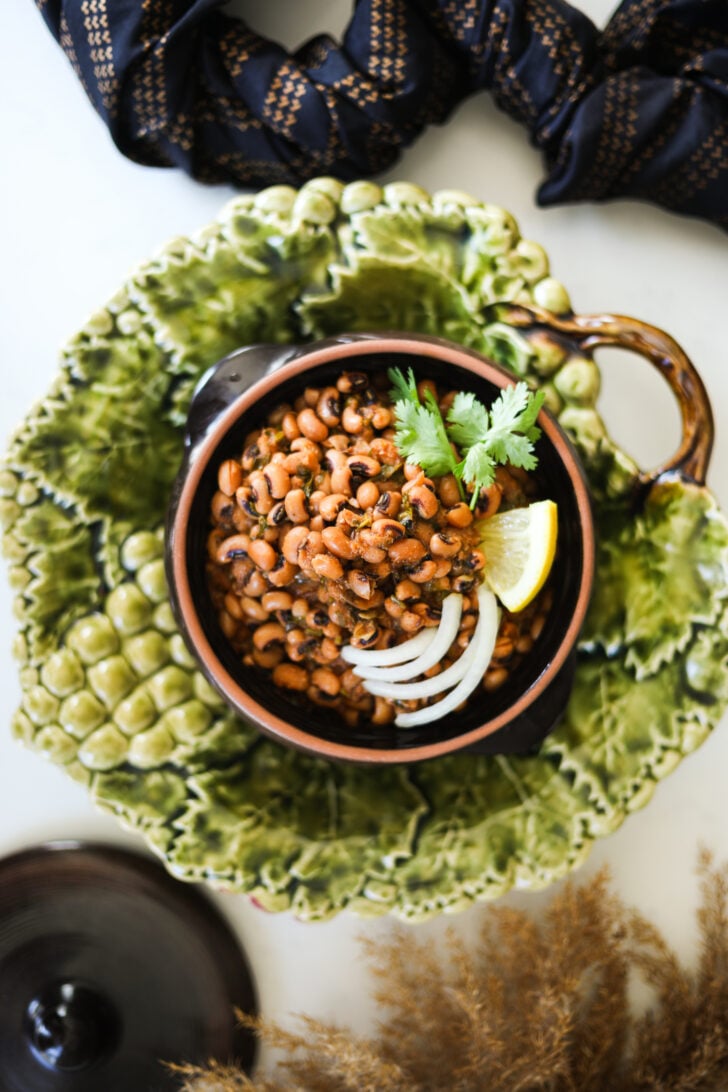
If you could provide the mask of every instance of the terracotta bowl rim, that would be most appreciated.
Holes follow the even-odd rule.
[[[479,352],[427,335],[398,333],[364,334],[347,335],[301,347],[294,357],[255,382],[231,402],[208,429],[182,470],[183,478],[168,530],[166,545],[168,567],[182,628],[200,667],[229,705],[272,738],[322,758],[370,764],[408,764],[462,750],[495,732],[529,708],[562,669],[578,638],[590,600],[594,571],[595,540],[590,498],[586,479],[575,450],[553,415],[542,409],[538,421],[544,435],[550,440],[565,468],[574,491],[581,531],[583,562],[576,605],[553,658],[533,683],[501,714],[464,734],[402,750],[348,745],[316,736],[273,714],[249,694],[220,661],[206,636],[190,585],[187,569],[187,533],[191,508],[200,480],[221,440],[260,398],[296,375],[342,359],[350,360],[374,353],[397,353],[432,357],[473,372],[502,388],[514,383],[519,379]]]

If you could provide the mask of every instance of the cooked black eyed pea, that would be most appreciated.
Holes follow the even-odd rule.
[[[285,505],[283,501],[278,501],[271,509],[266,518],[267,520],[267,524],[271,527],[278,528],[284,523],[285,523],[288,517],[285,509]]]
[[[290,663],[281,663],[273,669],[273,682],[275,686],[282,688],[301,692],[306,690],[309,685],[309,675],[307,669],[298,665]]]
[[[460,550],[462,545],[462,541],[459,535],[453,533],[443,532],[437,532],[430,537],[429,544],[429,552],[436,558],[450,558],[455,556]]]
[[[286,632],[283,626],[277,622],[266,622],[254,631],[253,636],[253,643],[256,648],[261,651],[265,651],[272,645],[276,643],[285,641],[286,637]]]
[[[539,638],[544,627],[546,619],[545,613],[540,613],[533,620],[530,627],[530,635],[534,642]]]
[[[308,536],[308,529],[301,525],[297,525],[290,530],[282,537],[281,544],[281,552],[286,561],[293,565],[298,564],[298,552]]]
[[[380,547],[366,546],[359,550],[359,556],[370,565],[376,565],[382,562],[386,559],[386,550]]]
[[[341,691],[354,701],[361,700],[368,695],[364,687],[363,682],[353,669],[349,668],[341,674],[340,681]]]
[[[278,645],[271,645],[268,649],[264,650],[253,649],[252,654],[252,660],[258,666],[269,671],[274,669],[280,663],[283,658],[283,649]]]
[[[493,651],[493,658],[499,661],[510,659],[514,652],[514,643],[509,637],[499,636],[495,643]]]
[[[460,593],[469,593],[473,588],[476,582],[476,577],[471,574],[461,574],[463,575],[456,576],[452,582],[452,591]]]
[[[413,634],[423,627],[424,621],[422,617],[413,611],[405,611],[399,621],[400,626],[406,633]]]
[[[339,377],[336,384],[337,390],[342,393],[347,394],[353,391],[362,391],[366,389],[369,382],[366,373],[348,372]]]
[[[218,487],[220,491],[230,497],[234,495],[237,489],[241,485],[242,479],[242,469],[239,463],[233,459],[227,459],[222,462],[218,470]]]
[[[329,616],[333,624],[348,630],[352,629],[354,624],[354,618],[352,613],[348,606],[342,602],[332,602],[329,606]]]
[[[312,672],[311,677],[311,682],[317,689],[331,698],[337,697],[341,689],[341,683],[339,678],[334,671],[327,667],[319,667]]]
[[[374,407],[374,409],[370,417],[372,427],[378,430],[382,430],[388,427],[392,421],[392,412],[386,407],[379,405]]]
[[[401,493],[395,490],[381,492],[375,507],[375,512],[379,515],[393,518],[397,516],[401,505]]]
[[[387,548],[400,541],[406,537],[406,530],[402,523],[390,518],[381,518],[374,520],[371,526],[371,544],[382,547]]]
[[[330,494],[320,501],[319,506],[319,513],[326,522],[333,522],[336,518],[341,508],[347,503],[348,497],[343,493],[335,493]]]
[[[303,629],[297,627],[288,631],[285,637],[286,647],[288,656],[295,662],[299,662],[316,647],[319,640],[317,636],[307,635]]]
[[[347,575],[347,583],[356,596],[362,599],[368,600],[372,597],[374,590],[371,580],[367,574],[359,570],[351,570]]]
[[[291,607],[291,614],[294,619],[298,621],[303,622],[308,612],[309,608],[307,600],[302,597],[298,597],[293,603]]]
[[[292,441],[300,436],[300,431],[297,424],[296,414],[292,411],[286,413],[281,422],[281,428],[287,441]]]
[[[495,514],[498,510],[500,506],[503,494],[503,490],[497,482],[486,489],[482,489],[479,495],[477,505],[480,514],[490,516]]]
[[[379,488],[375,482],[368,480],[360,485],[356,493],[356,500],[360,507],[365,510],[376,505],[379,495]]]
[[[441,618],[441,611],[435,607],[423,601],[414,604],[411,608],[413,612],[421,617],[425,625],[432,626],[439,625]]]
[[[440,479],[437,486],[437,491],[441,502],[446,508],[457,504],[462,500],[457,478],[452,474],[447,474]]]
[[[416,566],[425,556],[426,550],[423,544],[417,538],[404,538],[394,543],[388,550],[388,556],[393,565],[398,566]]]
[[[210,511],[214,523],[229,523],[233,518],[235,510],[235,504],[231,496],[222,491],[218,490],[212,498]]]
[[[307,449],[299,451],[293,451],[287,456],[284,464],[282,464],[289,474],[308,479],[319,470],[320,463],[319,458],[314,451]]]
[[[297,567],[286,560],[283,556],[279,556],[273,569],[267,573],[268,582],[275,587],[285,587],[292,581],[297,571]]]
[[[433,579],[438,580],[447,576],[450,572],[452,568],[452,561],[448,559],[441,559],[436,560],[436,570]]]
[[[498,688],[504,684],[508,677],[508,670],[502,667],[493,667],[486,672],[483,683],[484,688],[488,691],[492,691]]]
[[[207,553],[210,560],[219,560],[218,553],[221,545],[229,536],[219,528],[214,528],[207,537],[206,544]]]
[[[466,571],[473,572],[477,572],[482,570],[485,565],[485,554],[480,550],[472,550],[462,562],[463,567]]]
[[[344,637],[342,627],[330,621],[323,628],[323,634],[338,644],[344,644],[347,638]]]
[[[237,632],[238,622],[233,618],[224,610],[221,610],[218,615],[218,623],[224,635],[228,640],[232,640]]]
[[[271,544],[261,539],[259,539],[251,542],[248,548],[248,555],[251,559],[259,568],[265,572],[272,570],[276,563],[278,555],[276,551]]]
[[[405,603],[418,600],[421,595],[421,590],[411,579],[407,578],[398,582],[395,588],[395,597],[402,602]]]
[[[325,527],[321,533],[324,544],[328,550],[342,560],[353,560],[356,555],[354,547],[351,541],[342,528],[338,526],[332,527]]]
[[[356,435],[360,433],[364,426],[364,417],[358,412],[358,408],[355,402],[348,402],[343,410],[341,417],[341,424],[345,431],[352,435]]]
[[[329,580],[333,581],[342,579],[344,571],[340,561],[329,553],[322,553],[313,557],[311,565],[313,570],[317,576],[325,580]]]
[[[279,500],[284,498],[290,488],[290,476],[280,463],[271,462],[263,469],[263,475],[267,483],[270,494],[274,499]]]
[[[339,393],[335,387],[327,387],[321,393],[316,405],[316,412],[318,416],[329,428],[337,426],[340,422],[341,410]]]
[[[329,430],[327,426],[317,415],[313,408],[309,407],[299,413],[297,419],[297,423],[300,430],[304,437],[317,443],[323,442],[328,436]]]
[[[434,578],[437,568],[437,563],[431,559],[426,559],[421,562],[416,567],[411,569],[409,573],[411,580],[416,583],[421,584],[426,583]]]
[[[374,707],[370,718],[373,724],[380,725],[385,725],[392,722],[395,717],[395,711],[391,702],[388,701],[380,696],[376,696],[374,700]]]
[[[246,595],[259,598],[267,591],[268,587],[267,580],[258,569],[253,569],[246,579],[243,585],[243,589]]]
[[[328,612],[319,606],[310,609],[307,613],[304,620],[305,624],[308,629],[312,629],[323,630],[329,621]]]
[[[379,628],[375,622],[369,618],[356,624],[352,632],[351,643],[355,648],[368,648],[374,645],[379,635]]]
[[[259,513],[255,505],[255,501],[253,491],[249,486],[242,486],[236,490],[235,497],[238,506],[253,520],[259,519]]]
[[[224,538],[219,545],[216,552],[216,560],[221,563],[227,563],[233,561],[234,559],[248,556],[249,549],[252,544],[249,536],[245,534],[237,534]]]
[[[463,502],[461,502],[448,509],[445,515],[446,522],[451,526],[462,529],[469,526],[473,521],[474,516],[468,505]]]
[[[289,520],[295,524],[305,523],[309,517],[305,493],[303,489],[293,489],[288,492],[284,499],[285,510]]]
[[[417,383],[417,390],[420,400],[424,402],[428,390],[436,401],[438,396],[437,386],[433,380],[429,379],[423,379]]]
[[[241,458],[241,463],[242,469],[248,472],[254,469],[260,457],[261,453],[257,442],[250,442],[246,441],[246,445]]]
[[[261,602],[264,608],[270,612],[285,611],[289,611],[293,603],[293,597],[287,592],[279,590],[265,592],[261,599]]]
[[[266,622],[269,618],[269,613],[262,605],[260,600],[252,597],[245,596],[240,601],[242,609],[247,617],[257,622]]]
[[[387,597],[384,602],[384,607],[389,617],[396,621],[400,619],[405,610],[404,606],[396,597]]]
[[[328,491],[319,488],[314,490],[307,499],[309,511],[318,515],[321,502],[329,495]]]
[[[339,658],[339,647],[331,638],[324,637],[322,641],[311,650],[311,658],[316,662],[320,664],[328,664]]]
[[[329,470],[332,471],[346,465],[347,455],[343,452],[349,445],[349,441],[345,438],[344,450],[334,446],[327,449],[324,456],[324,461]],[[338,437],[334,436],[330,442],[332,442]]]
[[[381,472],[381,464],[375,459],[369,456],[361,454],[356,454],[348,457],[347,462],[348,468],[355,477],[361,479],[374,477]]]
[[[274,501],[270,493],[266,479],[261,472],[256,472],[249,477],[252,500],[255,508],[260,515],[267,515],[273,506]]]
[[[326,548],[323,542],[321,532],[311,530],[308,534],[306,539],[300,548],[298,554],[298,563],[303,570],[310,570],[312,567],[312,562],[314,557],[325,552]]]
[[[342,493],[349,497],[352,492],[351,484],[352,480],[352,473],[348,466],[340,466],[331,472],[331,487],[334,493]]]
[[[423,483],[412,486],[408,493],[411,506],[422,519],[428,520],[433,518],[439,510],[439,502],[434,492],[427,486]]]
[[[223,604],[228,614],[235,620],[242,620],[243,616],[243,609],[239,598],[231,592],[224,596]]]

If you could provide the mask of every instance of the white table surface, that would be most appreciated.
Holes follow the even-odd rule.
[[[128,273],[170,237],[190,232],[212,219],[233,190],[201,186],[178,172],[137,166],[118,154],[30,0],[4,0],[0,27],[0,108],[3,157],[0,184],[3,253],[0,265],[0,436],[3,440],[48,387],[56,369],[59,348],[97,306],[110,297]],[[717,228],[634,201],[538,210],[533,195],[543,175],[539,154],[529,146],[524,130],[498,112],[482,94],[460,108],[445,127],[428,131],[385,178],[414,180],[430,190],[454,186],[512,210],[525,235],[545,245],[555,274],[567,284],[576,310],[629,313],[667,329],[685,347],[704,377],[715,411],[717,438],[708,484],[728,509],[728,365],[724,334],[728,301],[728,239]],[[597,843],[580,876],[608,864],[620,895],[656,920],[680,953],[690,958],[696,950],[694,911],[698,896],[694,870],[699,843],[713,848],[721,859],[728,859],[728,721],[660,786],[646,809],[630,817],[616,834]],[[391,919],[363,922],[345,912],[331,922],[313,925],[256,910],[241,896],[214,897],[237,930],[252,963],[264,1014],[285,1021],[288,1013],[305,1012],[367,1031],[375,1015],[357,937],[386,935],[396,925]],[[16,667],[9,652],[15,626],[5,578],[0,579],[0,853],[59,837],[91,837],[141,848],[141,842],[91,805],[82,787],[11,740],[7,726],[19,697]],[[647,466],[672,453],[678,436],[678,417],[670,396],[644,363],[611,352],[599,357],[606,362],[602,408],[613,433]],[[261,31],[294,46],[322,29],[339,35],[350,14],[347,0],[267,0],[265,7],[251,2],[234,7]],[[442,918],[415,928],[436,943],[448,926],[470,936],[488,908],[479,905],[453,918]],[[609,0],[582,0],[581,7],[599,24],[608,19]],[[549,894],[519,892],[508,900],[537,912]]]

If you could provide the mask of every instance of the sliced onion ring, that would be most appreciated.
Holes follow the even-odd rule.
[[[463,596],[458,593],[451,593],[443,602],[440,623],[435,631],[435,637],[421,655],[407,663],[397,667],[380,667],[356,666],[355,674],[364,679],[380,681],[396,682],[414,679],[442,660],[456,637],[458,632],[462,611]]]
[[[421,630],[416,636],[400,644],[387,649],[374,650],[370,649],[360,649],[348,644],[342,648],[340,653],[343,659],[350,663],[371,666],[400,664],[413,659],[425,651],[435,638],[436,629],[431,628]]]
[[[395,720],[395,724],[399,727],[407,728],[421,725],[439,719],[459,706],[472,692],[481,680],[493,653],[499,625],[499,613],[496,598],[487,588],[481,586],[478,591],[479,609],[479,619],[468,649],[474,648],[473,656],[461,681],[449,694],[440,701],[411,713],[400,713]]]
[[[362,684],[370,694],[394,701],[401,701],[419,698],[426,698],[445,691],[456,685],[463,677],[476,651],[476,647],[472,639],[468,646],[458,659],[443,672],[430,678],[420,679],[412,682],[400,683],[366,680]]]

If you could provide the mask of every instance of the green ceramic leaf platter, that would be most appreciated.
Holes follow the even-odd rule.
[[[390,913],[412,921],[499,896],[513,886],[544,887],[583,861],[595,839],[612,832],[715,727],[728,701],[728,526],[707,489],[678,480],[655,486],[639,514],[631,504],[637,467],[611,441],[595,407],[600,377],[592,359],[508,322],[509,304],[537,304],[558,313],[570,310],[566,289],[550,275],[544,249],[521,238],[511,214],[452,190],[431,195],[415,185],[316,180],[299,190],[278,186],[230,202],[217,221],[192,239],[177,239],[138,271],[66,346],[59,376],[44,402],[30,413],[9,445],[0,474],[4,553],[16,599],[22,703],[13,721],[13,734],[86,784],[93,801],[142,834],[176,876],[250,894],[269,910],[291,910],[305,920],[327,919],[345,907],[364,915]],[[327,764],[265,740],[226,709],[195,666],[174,624],[165,584],[162,528],[169,489],[181,459],[183,427],[192,390],[205,369],[237,346],[255,341],[298,342],[355,329],[398,329],[437,334],[485,352],[547,392],[547,401],[580,448],[595,499],[600,544],[595,595],[581,644],[575,688],[564,720],[535,757],[525,759],[452,756],[418,765],[377,769]]]

